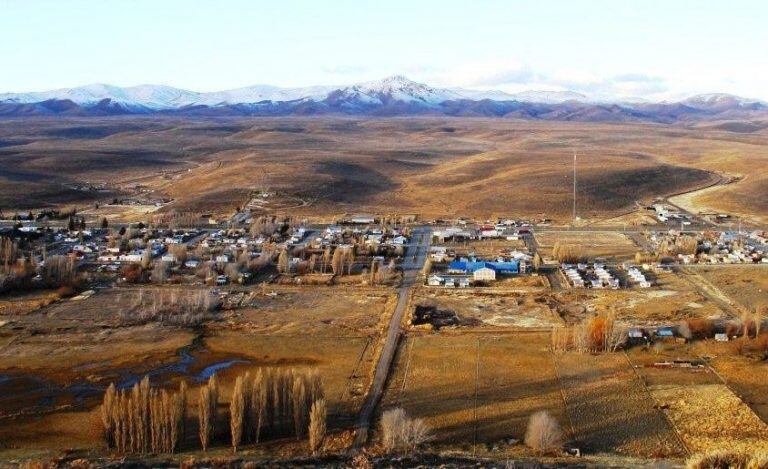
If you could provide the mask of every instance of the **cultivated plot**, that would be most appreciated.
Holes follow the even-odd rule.
[[[551,256],[553,249],[556,244],[564,245],[568,244],[580,246],[581,254],[591,259],[602,258],[617,260],[625,260],[633,258],[640,248],[626,235],[616,232],[572,232],[540,231],[535,234],[542,256]]]
[[[395,373],[387,389],[382,408],[401,406],[411,415],[424,419],[434,434],[433,444],[437,446],[454,445],[468,449],[475,444],[494,446],[499,445],[510,451],[525,451],[521,446],[506,446],[507,439],[523,439],[529,415],[539,410],[547,410],[559,420],[568,432],[562,397],[551,357],[547,349],[548,335],[541,333],[516,333],[494,336],[469,334],[455,335],[410,335],[399,351]]]

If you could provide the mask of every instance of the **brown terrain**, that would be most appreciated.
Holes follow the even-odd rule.
[[[378,213],[410,211],[424,215],[539,216],[567,219],[571,208],[572,162],[574,149],[578,150],[579,211],[582,218],[595,219],[622,215],[637,202],[721,184],[686,196],[677,203],[696,211],[701,208],[766,219],[768,176],[759,171],[768,156],[768,131],[734,132],[715,127],[693,128],[647,124],[606,124],[522,121],[503,119],[424,117],[366,119],[362,118],[316,117],[202,119],[162,117],[81,119],[19,119],[3,121],[0,130],[0,208],[15,209],[73,205],[83,208],[97,202],[106,203],[116,196],[172,197],[173,202],[159,210],[187,210],[228,213],[245,204],[257,190],[273,194],[263,207],[311,215],[366,211]]]

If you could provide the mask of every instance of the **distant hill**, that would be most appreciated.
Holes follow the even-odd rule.
[[[80,116],[96,116],[130,114],[165,114],[183,116],[265,116],[338,114],[383,116],[432,115],[495,117],[541,120],[595,122],[645,122],[668,123],[699,121],[733,121],[762,119],[768,117],[768,103],[726,94],[710,94],[694,96],[679,102],[596,102],[581,94],[568,91],[529,91],[513,94],[497,91],[437,88],[398,75],[381,80],[342,86],[322,86],[299,88],[283,88],[267,85],[261,85],[219,92],[200,93],[161,85],[143,85],[124,88],[101,84],[42,92],[0,94],[0,116],[7,117],[73,115]]]

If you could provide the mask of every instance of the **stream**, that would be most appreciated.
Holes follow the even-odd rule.
[[[83,408],[88,400],[96,400],[101,396],[110,382],[114,382],[118,389],[127,390],[147,376],[154,385],[168,384],[178,377],[186,377],[193,385],[207,380],[213,375],[236,365],[250,363],[242,358],[228,358],[212,362],[200,368],[199,363],[207,358],[201,340],[196,339],[192,344],[179,350],[175,360],[147,370],[124,369],[110,370],[97,382],[89,382],[83,374],[80,380],[68,385],[60,385],[40,376],[32,374],[0,374],[0,418],[24,414],[31,414],[53,410],[62,407],[70,407]],[[79,365],[72,369],[78,372],[109,366],[109,360]]]

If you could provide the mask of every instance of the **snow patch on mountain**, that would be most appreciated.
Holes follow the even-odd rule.
[[[79,105],[91,107],[107,99],[113,105],[136,111],[173,110],[195,105],[214,107],[243,104],[295,102],[299,100],[331,103],[352,108],[382,105],[402,104],[424,108],[434,108],[447,101],[467,100],[472,101],[511,101],[552,105],[570,102],[598,104],[639,104],[648,102],[631,99],[594,99],[573,91],[557,91],[533,90],[516,93],[509,93],[497,90],[474,90],[459,88],[438,88],[410,80],[400,74],[383,79],[343,86],[317,86],[294,88],[285,88],[268,85],[258,85],[229,90],[212,92],[196,92],[163,85],[143,85],[128,87],[120,87],[104,84],[97,84],[42,92],[12,93],[0,94],[0,103],[36,103],[49,100],[70,100]],[[714,93],[694,96],[681,102],[690,107],[711,112],[734,108],[744,110],[764,109],[768,105],[763,102],[722,93]]]

